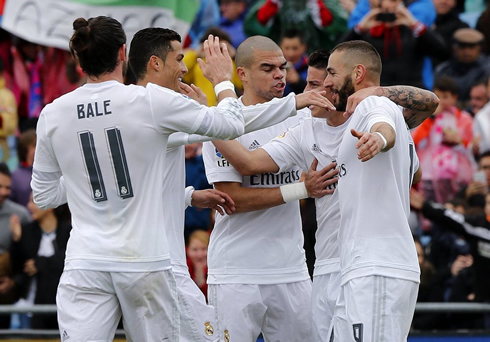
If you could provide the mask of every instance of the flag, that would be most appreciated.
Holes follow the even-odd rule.
[[[5,0],[1,25],[4,29],[21,38],[37,44],[56,47],[67,50],[69,49],[69,40],[73,32],[73,21],[80,17],[89,18],[103,15],[115,18],[122,24],[127,36],[128,46],[133,36],[138,30],[148,27],[163,27],[175,30],[185,39],[194,18],[199,8],[200,0],[67,0]]]

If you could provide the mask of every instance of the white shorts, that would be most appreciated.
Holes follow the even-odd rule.
[[[340,287],[341,279],[340,272],[334,272],[332,273],[315,276],[314,275],[312,289],[312,304],[311,308],[312,316],[312,326],[313,342],[328,341],[328,334],[333,315],[336,302],[340,293]]]
[[[59,328],[62,342],[76,342],[80,341],[97,342],[113,341],[116,329],[122,314],[127,341],[147,342],[162,341],[179,341],[179,313],[177,301],[177,294],[174,277],[171,270],[139,273],[131,272],[106,272],[83,270],[69,270],[62,273],[57,294],[57,304]]]
[[[414,313],[418,290],[418,283],[406,280],[381,276],[367,276],[353,279],[343,285],[335,308],[332,323],[333,337],[330,333],[330,341],[341,342],[378,342],[382,341],[397,342],[406,342]]]
[[[282,342],[287,341],[294,342],[311,341],[311,318],[310,313],[311,291],[311,280],[297,282],[271,285],[231,284],[208,285],[208,297],[210,304],[215,307],[218,319],[218,327],[224,336],[224,341],[243,342],[256,341],[261,331],[266,342]]]
[[[180,312],[180,342],[186,342],[209,341],[221,341],[219,332],[216,325],[215,310],[213,306],[207,305],[204,295],[188,274],[174,273],[175,279],[177,286],[179,310]]]

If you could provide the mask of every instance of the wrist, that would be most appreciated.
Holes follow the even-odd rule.
[[[235,92],[235,88],[233,84],[230,80],[226,80],[219,83],[214,86],[214,90],[217,97],[218,97],[219,93],[220,93],[225,90],[231,90],[234,92]]]
[[[189,186],[185,188],[185,203],[186,207],[192,207],[192,203],[191,205],[192,200],[192,196],[195,190],[193,186]]]
[[[287,203],[298,200],[303,199],[308,197],[308,193],[304,182],[298,182],[300,183],[288,184],[280,186],[280,189],[284,202]]]
[[[379,132],[375,132],[375,134],[380,135],[378,136],[382,139],[383,145],[381,148],[381,151],[385,150],[387,146],[387,142],[386,138],[382,135],[383,134]]]

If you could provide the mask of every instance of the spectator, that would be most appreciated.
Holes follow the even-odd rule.
[[[487,103],[489,100],[487,93],[487,80],[478,80],[471,86],[470,91],[470,97],[468,106],[466,110],[469,114],[470,113],[474,118],[476,113],[480,111]]]
[[[286,95],[292,92],[297,94],[302,93],[306,85],[306,80],[308,68],[308,55],[306,54],[307,48],[307,44],[302,35],[301,32],[295,29],[290,29],[292,30],[285,31],[280,41],[279,45],[287,61],[286,86],[284,93]]]
[[[446,45],[446,52],[447,58],[443,59],[433,59],[433,66],[435,67],[442,62],[450,58],[451,54],[451,50],[453,35],[455,31],[461,28],[465,28],[469,27],[467,23],[464,22],[460,19],[456,10],[456,0],[433,0],[434,5],[437,14],[434,25],[434,31],[440,35],[443,38]]]
[[[290,29],[297,29],[303,33],[305,41],[308,41],[308,53],[321,48],[333,48],[339,35],[343,34],[347,29],[346,25],[348,14],[342,7],[337,0],[261,0],[251,7],[246,17],[244,26],[247,36],[259,35],[266,36],[278,43],[284,32]]]
[[[19,162],[18,168],[12,172],[12,183],[10,196],[9,198],[13,201],[26,207],[32,191],[30,185],[32,174],[32,168],[34,160],[34,156],[36,145],[36,132],[34,129],[30,129],[22,133],[18,140],[17,147],[17,151]]]
[[[217,27],[211,27],[202,37],[199,47],[195,50],[185,50],[184,62],[188,70],[183,77],[183,82],[195,85],[203,91],[207,97],[209,106],[214,106],[218,103],[212,83],[207,79],[205,77],[197,61],[200,58],[204,59],[203,43],[208,38],[209,34],[220,38],[220,41],[228,45],[228,50],[233,60],[234,58],[235,50],[231,45],[231,39],[226,33]],[[238,90],[243,88],[241,81],[234,71],[232,78],[232,82]],[[233,63],[234,68],[236,68],[234,61]]]
[[[207,275],[208,271],[207,262],[207,254],[209,242],[209,233],[205,231],[201,230],[196,230],[190,235],[187,250],[187,262],[191,278],[194,280],[206,297],[207,295]]]
[[[428,27],[432,27],[435,21],[436,13],[433,2],[432,0],[410,0],[408,1],[404,1],[409,11],[412,13],[414,17]],[[356,6],[353,10],[349,18],[348,27],[350,29],[354,28],[370,10],[371,6],[371,0],[359,0]],[[432,63],[430,58],[426,57],[424,61],[423,70],[423,78],[424,84],[427,89],[432,89],[434,79]],[[377,0],[372,2],[376,4]]]
[[[7,165],[1,161],[0,166],[0,304],[12,304],[16,301],[17,297],[15,286],[12,276],[12,267],[10,253],[9,251],[11,246],[12,240],[11,222],[19,222],[22,224],[26,224],[31,221],[30,214],[26,208],[8,199],[10,194],[11,182],[11,175]],[[10,317],[6,315],[0,315],[0,328],[10,328]]]
[[[7,162],[10,157],[10,148],[7,141],[7,138],[15,134],[18,126],[17,105],[15,97],[13,93],[6,85],[4,65],[2,60],[0,58],[0,150],[0,158],[2,162]]]
[[[479,31],[484,35],[484,40],[482,50],[482,52],[489,56],[490,52],[490,2],[487,2],[487,6],[486,8],[481,14],[477,21],[475,29]]]
[[[418,237],[414,237],[421,273],[421,280],[420,282],[417,303],[424,302],[444,302],[443,293],[443,288],[437,278],[435,269],[431,262],[426,257],[425,249]],[[444,315],[439,313],[415,313],[412,323],[413,328],[417,330],[431,330],[440,328],[444,326]]]
[[[244,30],[244,21],[246,13],[247,7],[245,0],[221,0],[220,2],[221,18],[220,22],[219,27],[230,36],[231,40],[231,45],[236,49],[240,44],[246,37]]]
[[[453,57],[449,60],[440,64],[435,70],[435,74],[436,78],[442,76],[449,76],[453,78],[458,85],[458,100],[464,105],[469,99],[469,94],[471,86],[482,77],[488,77],[490,70],[490,63],[489,58],[485,56],[481,53],[484,36],[480,32],[470,28],[462,28],[455,31],[453,38]]]
[[[478,171],[475,175],[473,180],[467,186],[463,188],[457,193],[456,198],[464,202],[467,213],[475,214],[483,212],[485,205],[485,196],[490,188],[490,151],[485,151],[480,157],[478,164]]]
[[[474,300],[477,302],[483,302],[490,303],[490,279],[488,275],[490,271],[490,257],[488,251],[490,248],[490,223],[487,218],[490,217],[490,193],[485,196],[485,212],[479,215],[472,216],[459,214],[426,200],[418,193],[412,190],[411,197],[411,204],[413,208],[420,210],[424,216],[435,222],[439,223],[441,227],[454,232],[465,237],[470,245],[470,252],[472,260],[467,257],[463,260],[459,260],[459,266],[453,264],[454,271],[459,272],[461,268],[467,267],[470,263],[474,263],[475,275],[475,293]],[[485,323],[486,330],[490,328],[488,317]],[[472,301],[472,296],[467,296],[467,300]]]
[[[219,26],[220,16],[220,12],[218,2],[217,0],[200,0],[200,5],[199,9],[194,19],[188,34],[183,44],[184,48],[188,47],[193,49],[197,49],[201,43],[201,38],[207,30],[208,31],[211,27]]]
[[[441,203],[445,203],[452,199],[457,192],[472,180],[474,170],[469,146],[473,139],[472,124],[472,118],[468,113],[459,109],[456,105],[458,95],[455,81],[447,77],[436,79],[433,90],[440,100],[439,106],[433,116],[424,121],[413,133],[413,138],[419,157],[421,167],[423,171],[422,180],[420,184],[422,192],[426,198]]]
[[[488,102],[475,114],[474,121],[474,131],[475,139],[473,147],[475,156],[479,156],[482,152],[490,150],[490,103]],[[490,100],[490,77],[488,77],[486,85],[486,95]]]
[[[212,188],[207,181],[204,168],[204,165],[201,153],[201,149],[202,143],[193,143],[195,144],[185,145],[185,174],[186,180],[185,187],[191,186],[196,190],[200,190]],[[197,230],[203,230],[207,231],[209,229],[211,221],[211,209],[207,208],[201,208],[189,206],[185,211],[185,224],[184,235],[187,242],[190,235]]]
[[[343,41],[354,40],[364,40],[372,44],[381,56],[383,67],[383,71],[381,75],[381,85],[405,84],[424,88],[422,71],[424,62],[424,56],[444,57],[444,44],[441,38],[412,15],[408,9],[402,6],[402,0],[382,0],[373,7],[354,28],[349,31],[342,39]],[[389,16],[385,19],[381,16]]]
[[[63,271],[66,247],[70,235],[71,227],[68,217],[68,208],[66,204],[54,209],[41,210],[32,200],[31,196],[28,205],[33,221],[21,226],[19,222],[11,228],[17,231],[11,248],[15,283],[19,291],[20,296],[26,304],[56,304],[56,293],[60,277]],[[31,329],[58,329],[58,323],[55,315],[34,314],[31,323]]]

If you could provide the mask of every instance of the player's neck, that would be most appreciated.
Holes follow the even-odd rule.
[[[336,127],[341,125],[347,121],[347,120],[348,119],[343,116],[344,112],[336,111],[334,115],[331,116],[326,119],[327,125],[334,127]]]

